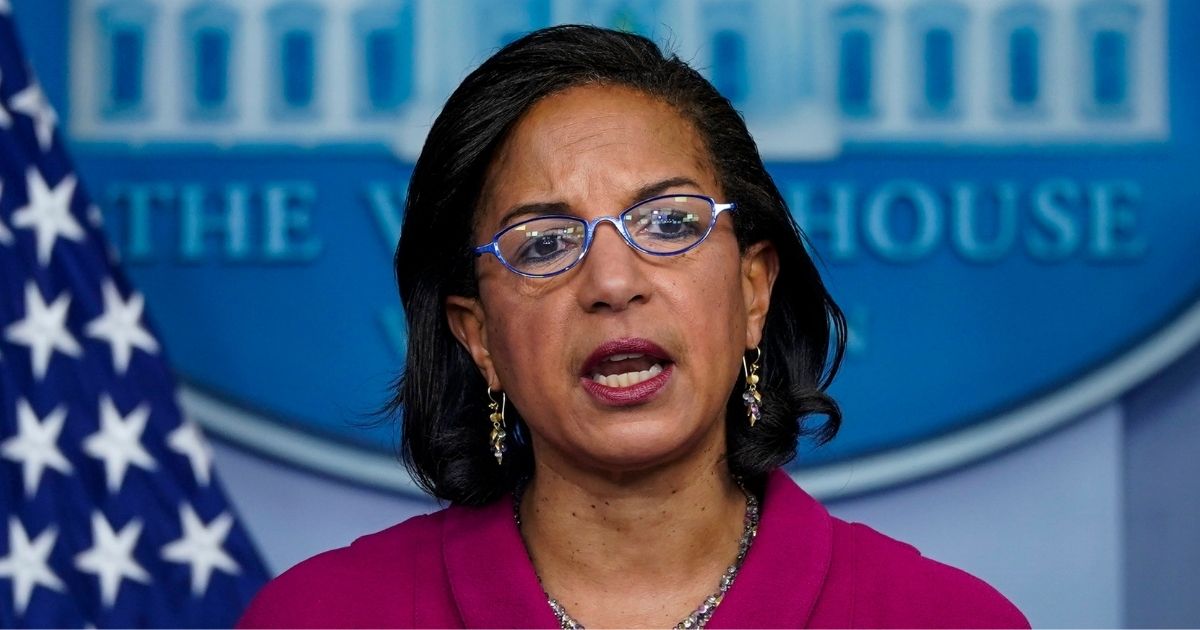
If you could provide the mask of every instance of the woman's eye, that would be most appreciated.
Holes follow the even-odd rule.
[[[533,239],[529,246],[530,254],[537,256],[545,256],[553,254],[559,249],[561,244],[558,236],[543,236]]]
[[[524,242],[518,252],[517,259],[521,261],[537,262],[558,256],[572,249],[577,239],[572,238],[571,234],[559,232],[548,232],[536,235],[530,235]]]
[[[672,239],[695,236],[698,226],[698,219],[695,213],[673,209],[663,209],[654,211],[645,218],[644,225],[640,231],[654,237]]]

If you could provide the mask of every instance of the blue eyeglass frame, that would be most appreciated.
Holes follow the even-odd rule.
[[[626,208],[616,215],[601,216],[588,221],[576,216],[566,215],[541,215],[515,223],[497,232],[491,241],[472,249],[476,257],[491,253],[510,271],[526,278],[548,278],[567,272],[584,260],[589,252],[597,226],[604,221],[613,225],[626,243],[635,250],[646,254],[660,257],[680,255],[697,247],[709,237],[721,213],[737,209],[737,203],[719,203],[711,197],[697,194],[664,194],[641,200]],[[498,241],[508,232],[530,221],[545,219],[565,219],[575,221],[585,225],[583,248],[577,259],[565,268],[546,274],[533,274],[520,271],[511,265],[500,252]],[[645,249],[636,243],[625,226],[623,216],[642,205],[663,199],[671,199],[680,197],[702,200],[707,202],[712,208],[712,217],[704,232],[696,242],[679,250],[668,252],[657,252]]]

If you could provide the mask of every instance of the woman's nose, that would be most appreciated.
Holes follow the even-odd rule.
[[[648,301],[650,294],[650,286],[647,274],[647,262],[642,255],[628,244],[613,224],[603,220],[596,228],[587,256],[580,266],[578,282],[582,284],[578,294],[581,305],[587,313],[607,310],[616,312],[625,310],[635,303]]]

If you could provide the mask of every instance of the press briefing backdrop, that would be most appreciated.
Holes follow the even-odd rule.
[[[636,31],[666,43],[703,71],[745,116],[800,225],[808,232],[852,327],[847,363],[833,390],[847,413],[844,429],[831,447],[801,450],[793,474],[843,515],[858,517],[992,580],[1042,625],[1200,624],[1200,607],[1179,597],[1198,575],[1175,557],[1200,557],[1200,545],[1182,528],[1199,514],[1188,449],[1200,446],[1194,423],[1200,380],[1187,353],[1200,337],[1200,188],[1198,3],[1181,0],[632,0],[238,0],[12,0],[30,55],[126,269],[144,294],[182,381],[184,408],[222,441],[227,484],[274,569],[434,505],[415,500],[411,483],[395,464],[393,428],[362,429],[402,364],[406,335],[390,269],[409,172],[433,115],[467,70],[520,33],[553,23],[588,22]],[[362,519],[285,532],[297,518],[318,519],[334,500]]]

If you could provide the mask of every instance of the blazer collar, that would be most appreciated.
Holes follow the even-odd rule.
[[[833,521],[825,508],[800,488],[786,472],[776,468],[768,477],[757,535],[732,586],[710,621],[709,627],[769,628],[805,627],[817,603],[831,564],[833,540]]]
[[[508,494],[501,499],[480,508],[453,506],[447,510],[443,530],[443,557],[454,598],[465,626],[473,628],[558,627],[557,620],[550,608],[513,518],[512,495]]]
[[[734,583],[710,621],[709,627],[803,627],[810,617],[823,586],[832,556],[832,520],[823,507],[795,484],[785,471],[770,472],[763,501],[758,533]],[[511,494],[479,509],[455,505],[447,510],[443,530],[443,557],[454,598],[466,627],[557,627],[557,621],[551,611],[513,519]]]

